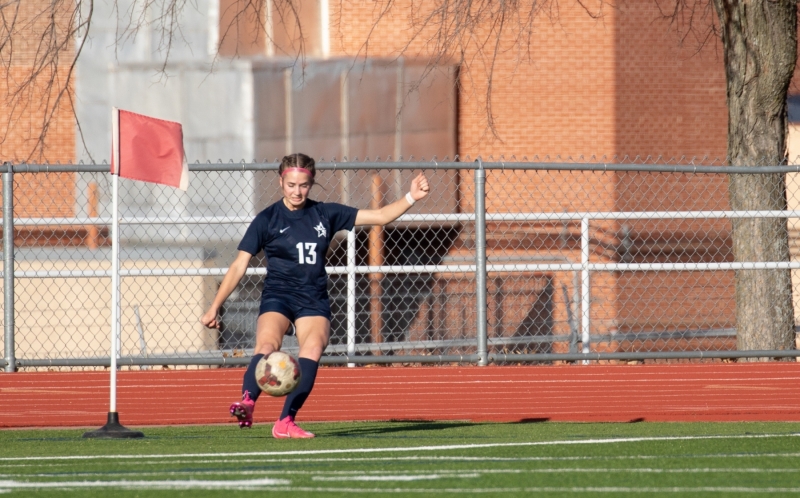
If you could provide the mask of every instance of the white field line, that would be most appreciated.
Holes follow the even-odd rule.
[[[298,492],[323,493],[358,493],[381,494],[395,493],[406,494],[436,494],[440,493],[473,495],[478,494],[523,493],[607,493],[611,494],[626,493],[672,493],[689,495],[703,493],[794,494],[800,493],[800,488],[776,488],[704,486],[694,487],[532,487],[497,488],[378,488],[309,487],[273,486],[260,482],[263,480],[248,480],[246,481],[126,481],[104,482],[64,482],[32,483],[9,481],[0,481],[0,493],[8,492],[17,489],[61,489],[114,487],[120,489],[142,489],[135,486],[141,485],[145,489],[229,489],[249,491]]]
[[[55,488],[59,489],[68,488],[104,488],[109,487],[125,489],[244,489],[256,487],[260,489],[266,486],[287,485],[290,481],[283,479],[277,479],[261,478],[263,479],[241,480],[208,481],[200,480],[138,481],[129,481],[125,480],[115,481],[77,481],[41,482],[0,481],[0,489],[32,489]]]
[[[426,479],[433,479],[441,477],[477,477],[481,475],[510,474],[604,473],[679,474],[743,473],[764,474],[800,473],[800,468],[740,468],[736,467],[722,468],[594,468],[581,468],[561,467],[559,468],[522,469],[482,469],[436,470],[436,474],[428,474],[431,470],[406,470],[404,476],[415,476]],[[36,477],[40,478],[67,477],[132,477],[203,476],[239,476],[256,475],[261,476],[276,474],[281,476],[294,475],[312,476],[313,480],[371,480],[367,478],[373,476],[378,480],[390,480],[393,475],[388,471],[365,471],[361,470],[345,471],[323,471],[277,470],[263,469],[265,470],[205,470],[146,472],[95,472],[15,474],[0,474],[0,478],[12,479]],[[430,477],[435,475],[440,477]]]
[[[351,482],[355,481],[362,482],[379,481],[383,482],[394,481],[409,482],[423,480],[431,480],[459,478],[475,478],[481,475],[477,473],[438,473],[434,474],[429,474],[375,475],[366,475],[340,476],[313,476],[312,481],[338,481]]]
[[[514,447],[556,446],[561,445],[567,446],[576,445],[607,444],[647,442],[735,439],[757,439],[791,437],[798,437],[800,433],[787,433],[783,434],[756,434],[734,435],[640,437],[575,440],[545,441],[510,443],[492,443],[430,446],[334,449],[279,451],[223,453],[167,454],[103,455],[81,455],[42,457],[1,457],[0,461],[37,461],[48,460],[53,461],[74,460],[143,459],[147,458],[158,459],[226,457],[314,455],[331,454],[376,453],[440,451]]]
[[[626,455],[610,456],[514,457],[424,456],[426,455],[414,456],[347,458],[301,458],[257,459],[253,458],[241,459],[181,460],[175,460],[168,463],[173,465],[180,464],[211,464],[278,463],[287,464],[291,463],[376,462],[380,461],[391,462],[406,461],[439,462],[519,462],[546,461],[638,460],[673,459],[712,459],[716,460],[726,458],[795,458],[800,457],[800,453],[737,453],[735,454],[691,454],[669,455]],[[6,469],[17,468],[73,466],[73,463],[52,463],[46,462],[42,464],[0,464],[0,468]],[[145,461],[117,461],[114,465],[164,465],[164,461]],[[106,465],[105,462],[83,462],[82,466],[101,465]]]
[[[392,489],[378,488],[369,489],[359,488],[330,488],[294,487],[286,489],[293,491],[315,492],[384,493],[424,493],[428,494],[439,493],[464,494],[525,493],[542,493],[546,492],[557,493],[676,493],[689,495],[704,492],[731,493],[773,493],[777,494],[800,493],[800,488],[767,488],[745,487],[715,487],[708,486],[704,487],[528,487],[506,488],[430,488],[426,489],[414,488],[396,488]],[[271,488],[272,491],[280,491],[280,488]]]

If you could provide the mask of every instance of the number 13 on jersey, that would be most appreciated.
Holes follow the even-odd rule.
[[[316,263],[316,249],[317,243],[304,243],[300,242],[295,245],[298,251],[298,260],[299,264],[307,264],[312,265]]]

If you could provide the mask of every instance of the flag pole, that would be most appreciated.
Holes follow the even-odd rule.
[[[120,424],[116,405],[117,375],[117,358],[119,350],[120,334],[120,289],[119,266],[119,127],[119,110],[112,107],[112,202],[111,253],[111,310],[110,355],[110,402],[106,425],[96,430],[83,433],[83,438],[140,438],[145,436],[142,432],[128,429]]]

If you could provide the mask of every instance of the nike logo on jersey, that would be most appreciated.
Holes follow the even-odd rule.
[[[284,228],[278,231],[282,234],[283,233],[291,227],[287,227],[285,228]]]

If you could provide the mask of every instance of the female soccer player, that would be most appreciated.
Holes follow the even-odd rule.
[[[255,403],[261,392],[255,377],[256,366],[261,358],[280,349],[284,335],[290,324],[294,324],[299,346],[299,362],[302,375],[300,385],[286,397],[282,413],[272,428],[274,438],[311,438],[315,435],[295,425],[294,419],[313,388],[320,358],[329,341],[331,313],[327,291],[327,277],[324,258],[333,235],[340,230],[352,230],[354,226],[384,225],[395,220],[430,192],[428,181],[422,172],[412,180],[410,190],[404,198],[379,209],[358,209],[335,203],[316,202],[308,198],[316,173],[314,160],[303,154],[293,154],[283,158],[279,168],[279,182],[284,198],[260,212],[251,223],[238,247],[239,253],[228,270],[210,307],[200,319],[204,326],[219,329],[218,311],[222,305],[241,280],[252,257],[263,249],[267,260],[268,272],[265,278],[257,324],[255,352],[243,378],[242,400],[231,404],[230,413],[238,419],[240,427],[251,427]]]

